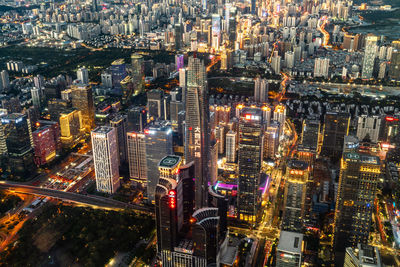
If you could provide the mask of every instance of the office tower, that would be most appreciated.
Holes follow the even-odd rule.
[[[350,247],[346,248],[345,258],[343,267],[380,267],[384,266],[381,261],[379,250],[377,247],[359,243],[355,249]]]
[[[312,151],[317,151],[318,145],[318,140],[320,128],[320,125],[319,120],[314,119],[310,118],[307,118],[303,120],[302,128],[301,141],[301,143],[302,147],[308,149]]]
[[[41,127],[32,133],[33,137],[34,149],[35,157],[34,159],[36,164],[40,166],[50,162],[54,159],[56,155],[56,151],[57,147],[56,146],[54,128],[48,125]]]
[[[111,127],[101,126],[92,131],[91,135],[93,154],[94,165],[97,191],[105,193],[112,194],[116,192],[120,185],[119,174],[119,164],[118,149],[117,136],[116,129]]]
[[[220,241],[219,238],[219,219],[218,208],[202,208],[197,210],[193,213],[193,217],[195,222],[192,227],[192,231],[194,246],[194,251],[193,255],[197,258],[198,264],[202,264],[199,266],[208,266],[211,264],[216,264]]]
[[[179,169],[177,173],[177,178],[179,182],[177,190],[177,199],[178,203],[183,203],[177,207],[179,208],[178,213],[182,215],[181,219],[182,223],[182,227],[184,227],[188,230],[190,226],[190,220],[192,216],[194,209],[194,203],[195,199],[194,195],[195,189],[195,168],[193,160],[192,162],[188,163],[184,165],[180,165]]]
[[[89,75],[88,70],[84,67],[77,69],[77,78],[80,82],[81,83],[86,85],[89,84]]]
[[[155,121],[147,127],[144,132],[146,136],[146,142],[147,176],[147,193],[149,202],[154,202],[154,196],[156,187],[158,183],[159,175],[158,165],[162,158],[173,153],[172,133],[172,129],[169,122],[165,121]]]
[[[361,78],[364,79],[369,79],[373,78],[373,74],[375,62],[376,54],[376,49],[378,38],[377,36],[367,36],[366,39],[364,56],[363,60],[362,73]]]
[[[302,255],[303,239],[304,235],[300,233],[285,231],[281,231],[277,248],[276,253],[276,266],[283,267],[300,267],[302,262]]]
[[[139,184],[145,185],[147,182],[147,171],[146,148],[146,139],[145,134],[138,132],[127,132],[127,152],[129,167],[130,179],[134,181]]]
[[[3,169],[18,177],[26,177],[35,170],[33,159],[33,153],[30,136],[30,126],[26,115],[15,113],[6,115],[1,118],[1,123],[3,128],[5,141],[7,149],[8,155],[8,165]]]
[[[176,188],[177,184],[176,179],[160,178],[155,189],[155,208],[156,220],[157,242],[157,252],[161,255],[161,259],[164,266],[173,266],[166,264],[171,261],[171,253],[174,249],[178,242],[178,228],[177,199]]]
[[[35,107],[40,108],[41,104],[41,89],[34,87],[31,88],[31,93],[32,103]]]
[[[324,121],[323,134],[323,138],[321,150],[321,155],[325,156],[336,157],[336,158],[340,157],[342,153],[344,136],[348,135],[350,122],[350,116],[348,113],[328,112],[325,115]]]
[[[175,61],[176,71],[178,71],[183,68],[184,68],[184,55],[182,54],[177,54],[175,57]]]
[[[261,103],[269,102],[268,101],[268,83],[266,79],[262,79],[259,77],[258,76],[255,80],[254,91],[254,101]]]
[[[159,178],[172,179],[177,180],[177,175],[182,162],[181,157],[173,155],[168,155],[161,159],[161,160],[158,165],[159,174]]]
[[[283,133],[283,131],[286,119],[286,107],[282,104],[276,105],[273,113],[273,120],[279,122],[279,127],[280,127],[279,131],[279,135],[280,137]]]
[[[258,189],[262,162],[263,142],[262,110],[258,108],[243,108],[240,118],[239,125],[239,139],[238,160],[239,168],[238,191],[238,211],[239,219],[251,223],[255,223],[259,204]]]
[[[0,73],[0,75],[2,87],[3,90],[8,88],[9,86],[9,76],[7,71],[6,70],[2,70]]]
[[[147,92],[147,104],[148,116],[150,120],[155,120],[159,118],[163,119],[164,115],[164,110],[163,105],[164,93],[165,92],[160,89],[153,89]]]
[[[279,132],[280,126],[279,122],[273,121],[266,128],[264,135],[264,151],[263,155],[264,159],[275,159],[277,154],[278,154],[279,140]]]
[[[381,173],[381,163],[378,157],[354,152],[343,153],[340,170],[339,185],[336,203],[334,226],[334,245],[337,251],[343,252],[346,247],[356,247],[358,243],[368,244],[369,240],[370,227],[372,222],[372,214],[374,210],[374,202]]]
[[[116,129],[117,137],[118,148],[120,164],[121,164],[127,161],[127,126],[128,128],[127,121],[127,115],[117,114],[110,121],[110,126],[115,128]]]
[[[53,98],[53,99],[48,100],[48,104],[47,106],[50,117],[51,120],[54,121],[58,122],[60,117],[60,114],[63,113],[68,112],[71,108],[71,104],[70,102],[66,100]]]
[[[123,59],[119,59],[114,61],[113,61],[110,68],[112,77],[112,86],[115,88],[121,88],[121,84],[120,84],[126,77],[127,76],[126,65]]]
[[[128,111],[127,117],[128,123],[128,131],[143,132],[147,124],[147,112],[145,108],[136,106],[137,107],[131,107]]]
[[[398,135],[400,128],[400,121],[398,116],[383,116],[381,120],[380,126],[381,128],[379,132],[379,141],[391,143],[394,137]]]
[[[303,228],[303,223],[306,216],[309,212],[307,209],[306,204],[307,183],[310,175],[309,171],[309,167],[307,163],[302,161],[296,160],[290,160],[287,165],[286,174],[285,173],[286,179],[284,195],[284,212],[282,222],[282,229],[286,231],[302,232]]]
[[[131,55],[131,71],[132,81],[134,84],[134,94],[136,95],[143,91],[144,90],[145,82],[144,60],[143,56],[139,54],[135,53]]]
[[[226,160],[228,163],[232,163],[236,162],[236,147],[237,133],[231,130],[226,134]]]
[[[60,85],[56,84],[45,84],[43,91],[45,100],[49,100],[54,98],[58,99],[61,98],[61,91],[62,89]]]
[[[281,66],[281,56],[279,56],[277,51],[275,51],[273,56],[271,60],[271,66],[274,73],[275,74],[280,74]]]
[[[357,136],[360,141],[362,141],[369,138],[370,142],[377,143],[378,141],[380,128],[381,118],[380,116],[372,116],[362,115],[358,117],[357,132]]]
[[[183,68],[179,69],[179,86],[182,88],[186,88],[186,79],[187,69]],[[182,94],[184,91],[185,90],[182,90]],[[183,96],[182,99],[185,99]]]
[[[81,139],[84,128],[83,128],[81,112],[76,110],[70,110],[70,111],[62,113],[61,112],[59,120],[60,124],[61,142],[64,147],[74,147],[80,140]]]
[[[206,72],[204,62],[198,58],[193,57],[189,57],[187,72],[186,105],[185,144],[185,158],[186,162],[195,161],[196,177],[196,203],[196,209],[206,206],[207,199],[208,177],[209,142],[209,116],[208,93],[206,78]]]
[[[174,129],[174,130],[178,128],[179,115],[178,114],[182,111],[184,110],[183,103],[180,101],[171,101],[170,104],[170,117],[172,125]]]
[[[218,154],[223,154],[225,150],[225,125],[222,123],[215,127],[215,138],[218,144]]]
[[[182,47],[182,26],[179,22],[177,25],[176,23],[174,27],[175,43],[175,47],[176,51],[180,50]]]
[[[217,192],[216,187],[217,186],[212,186],[210,185],[208,190],[209,200],[208,202],[210,207],[218,208],[219,224],[219,239],[220,241],[224,240],[228,229],[227,226],[228,224],[227,219],[228,209],[229,199],[225,196]]]
[[[76,109],[81,112],[83,126],[86,132],[88,132],[93,129],[95,125],[94,122],[94,112],[95,114],[94,106],[92,90],[91,86],[78,84],[71,87],[72,93],[72,106]]]
[[[315,59],[314,70],[314,77],[321,77],[328,78],[329,72],[329,62],[330,62],[329,58],[317,58]]]

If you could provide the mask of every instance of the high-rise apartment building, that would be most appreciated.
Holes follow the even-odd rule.
[[[90,131],[95,127],[94,121],[94,117],[95,111],[93,97],[92,89],[89,85],[76,84],[71,86],[72,92],[72,106],[76,109],[81,112],[82,120],[83,127],[84,127],[86,132]]]
[[[286,108],[284,105],[280,104],[276,106],[275,107],[273,114],[273,120],[279,122],[279,127],[280,125],[279,132],[280,136],[282,135],[286,119]]]
[[[369,240],[370,229],[372,221],[372,214],[374,210],[374,202],[376,195],[377,188],[381,174],[381,163],[378,157],[367,154],[363,154],[354,152],[343,153],[340,170],[339,185],[337,196],[334,224],[334,246],[336,250],[344,252],[346,247],[356,247],[358,243],[367,244]]]
[[[255,79],[254,92],[254,99],[256,102],[263,103],[268,102],[268,83],[266,79],[262,79],[258,77]]]
[[[314,70],[314,77],[321,77],[328,78],[329,72],[329,62],[330,62],[329,58],[317,58],[315,59]]]
[[[364,79],[369,79],[373,78],[373,74],[374,70],[376,56],[377,50],[376,45],[377,47],[378,37],[376,36],[367,36],[366,39],[364,55],[363,63],[362,68],[362,73],[361,78]]]
[[[350,116],[348,113],[328,112],[325,115],[324,121],[323,134],[323,138],[321,150],[321,155],[326,156],[336,157],[336,158],[341,156],[343,148],[344,136],[348,135],[349,131],[350,121]]]
[[[34,87],[31,88],[31,93],[32,103],[35,107],[40,108],[41,106],[41,100],[42,96],[41,89]]]
[[[279,122],[273,121],[266,128],[264,135],[264,151],[263,155],[264,159],[275,159],[278,153],[279,141],[279,136],[280,138],[279,132],[280,126]]]
[[[239,219],[251,223],[255,223],[259,204],[258,185],[259,187],[260,172],[262,163],[263,141],[262,109],[257,108],[243,108],[240,118],[239,125],[239,140],[238,159],[239,169],[238,192],[238,211]]]
[[[196,177],[196,209],[206,206],[207,200],[209,151],[209,116],[208,93],[206,78],[206,70],[203,61],[198,58],[193,57],[189,57],[187,72],[186,105],[185,154],[185,158],[186,162],[195,161]]]
[[[228,163],[232,163],[236,162],[236,158],[237,152],[236,154],[237,144],[237,133],[231,130],[226,134],[226,160]]]
[[[86,85],[89,84],[89,75],[88,70],[84,67],[77,69],[77,78],[79,81],[81,83]]]
[[[92,131],[91,135],[93,154],[94,165],[97,191],[105,193],[112,194],[116,192],[120,185],[119,172],[119,162],[118,149],[117,136],[116,129],[112,127],[101,126]]]

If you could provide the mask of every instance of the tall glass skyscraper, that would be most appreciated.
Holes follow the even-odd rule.
[[[209,127],[208,129],[209,116],[208,93],[206,79],[206,70],[203,61],[198,58],[190,57],[188,62],[187,81],[186,106],[186,120],[185,143],[185,158],[187,163],[195,160],[195,168],[196,178],[195,185],[196,189],[195,196],[195,205],[196,209],[204,207],[207,205],[208,171],[209,147]]]
[[[244,108],[241,113],[239,124],[239,147],[238,158],[239,170],[238,193],[238,215],[240,220],[247,221],[253,224],[256,220],[257,210],[259,202],[258,189],[262,162],[263,142],[263,134],[262,111],[260,108]]]

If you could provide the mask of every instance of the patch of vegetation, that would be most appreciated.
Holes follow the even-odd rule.
[[[15,195],[9,195],[2,191],[0,191],[0,217],[2,216],[8,211],[16,207],[17,207],[21,200],[22,199]]]
[[[154,221],[151,216],[139,215],[129,211],[123,212],[110,211],[87,208],[58,205],[48,205],[36,219],[27,221],[19,233],[19,241],[11,245],[0,255],[0,266],[39,266],[50,262],[56,266],[104,266],[118,251],[130,251],[141,240],[149,238],[154,227]]]

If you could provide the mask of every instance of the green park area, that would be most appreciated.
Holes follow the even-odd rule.
[[[10,194],[5,193],[4,191],[0,191],[0,217],[2,217],[7,211],[12,210],[12,209],[17,207],[21,200],[18,196]]]
[[[154,230],[154,220],[149,215],[139,215],[130,211],[115,211],[48,204],[36,218],[28,220],[18,234],[18,240],[5,249],[0,255],[0,266],[103,266],[119,252],[131,252],[141,240],[148,240]]]
[[[163,51],[137,51],[130,49],[109,48],[100,50],[93,51],[87,48],[69,49],[44,48],[40,47],[29,47],[21,45],[16,45],[0,48],[0,69],[5,69],[7,61],[14,60],[20,60],[26,65],[38,65],[38,69],[32,74],[40,74],[47,78],[55,77],[60,74],[67,74],[75,76],[75,73],[78,68],[84,66],[89,69],[90,81],[99,82],[101,72],[104,68],[109,67],[112,62],[117,59],[124,58],[126,63],[130,63],[130,57],[132,53],[137,52],[142,54],[145,60],[150,58],[156,62],[170,63],[174,61],[174,56],[167,52]],[[22,75],[10,72],[10,77]]]

